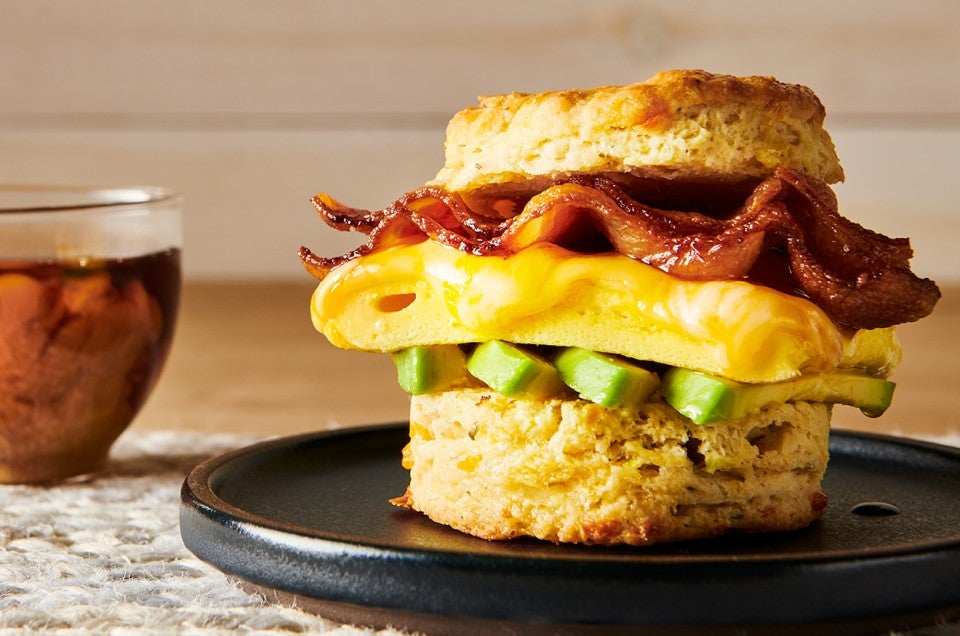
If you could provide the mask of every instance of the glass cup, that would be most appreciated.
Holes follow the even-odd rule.
[[[146,187],[88,188],[49,186],[0,185],[0,483],[43,483],[94,473],[103,468],[113,443],[134,418],[156,382],[170,348],[178,308],[181,282],[181,198],[167,189]]]

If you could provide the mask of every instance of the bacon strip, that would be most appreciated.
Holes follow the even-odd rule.
[[[892,239],[864,228],[838,215],[836,198],[827,183],[782,168],[758,185],[738,212],[724,220],[697,213],[660,210],[635,201],[610,179],[581,175],[557,184],[530,199],[519,214],[504,221],[474,213],[458,195],[430,185],[414,190],[381,211],[366,211],[350,208],[321,193],[313,201],[324,220],[333,227],[367,232],[369,240],[356,250],[340,257],[322,258],[302,247],[300,256],[309,272],[322,279],[331,268],[358,256],[396,245],[431,239],[477,255],[509,255],[537,242],[550,242],[578,252],[614,250],[687,280],[784,279],[791,281],[788,291],[810,298],[838,324],[854,328],[877,328],[916,320],[931,312],[941,293],[934,282],[916,277],[908,268],[912,252],[907,239]],[[769,254],[786,252],[785,271],[772,276],[754,269],[769,267]]]
[[[835,195],[825,183],[783,169],[776,173],[782,184],[783,204],[791,210],[796,225],[785,235],[792,272],[802,290],[838,324],[859,328],[878,328],[917,320],[931,313],[941,294],[933,280],[919,278],[910,269],[909,262],[913,254],[908,239],[887,237],[859,226],[838,214]]]
[[[658,210],[636,202],[608,180],[579,178],[570,183],[558,185],[531,199],[519,216],[505,223],[501,233],[480,249],[480,253],[499,252],[515,252],[536,242],[549,242],[566,247],[590,230],[599,231],[616,251],[659,268],[678,277],[695,280],[717,280],[744,277],[757,259],[764,241],[764,228],[742,223],[725,223],[711,217],[694,213]]]

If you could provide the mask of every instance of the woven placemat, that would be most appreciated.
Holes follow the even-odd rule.
[[[258,441],[255,437],[160,431],[140,432],[132,429],[117,442],[108,468],[93,480],[79,480],[50,487],[0,486],[0,634],[120,634],[163,633],[216,634],[236,630],[251,634],[325,633],[343,635],[402,633],[394,630],[373,631],[326,620],[312,613],[268,602],[240,588],[236,581],[195,558],[182,544],[178,527],[180,486],[189,470],[208,457]],[[935,633],[953,633],[959,626],[939,626]],[[960,435],[937,441],[958,445]]]
[[[257,441],[249,437],[161,431],[141,432],[130,430],[116,444],[109,467],[94,479],[73,481],[50,487],[0,486],[0,633],[88,634],[163,633],[218,634],[234,630],[252,634],[330,633],[335,634],[399,634],[392,630],[376,632],[332,622],[305,611],[269,603],[258,596],[243,591],[234,580],[192,556],[183,545],[178,527],[180,486],[190,469],[210,456]]]

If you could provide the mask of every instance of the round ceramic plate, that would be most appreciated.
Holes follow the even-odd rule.
[[[762,535],[732,535],[709,540],[640,548],[560,546],[534,540],[488,542],[468,536],[387,503],[404,492],[408,475],[400,465],[400,452],[407,440],[405,423],[293,437],[262,443],[209,460],[190,472],[182,490],[181,531],[186,547],[203,560],[274,598],[313,607],[331,617],[361,624],[459,632],[484,632],[493,626],[586,631],[704,633],[704,629],[787,633],[787,627],[804,632],[814,627],[845,631],[901,629],[960,617],[960,450],[895,438],[838,431],[832,434],[831,459],[823,487],[831,502],[825,517],[802,531]]]

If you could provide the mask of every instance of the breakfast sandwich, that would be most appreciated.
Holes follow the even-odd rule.
[[[716,536],[731,530],[757,532],[799,529],[819,517],[828,503],[820,485],[827,463],[831,410],[835,404],[851,405],[874,417],[889,407],[895,385],[888,379],[901,357],[893,326],[929,315],[941,294],[934,282],[912,274],[910,241],[878,234],[840,216],[832,185],[845,176],[824,124],[825,108],[810,89],[764,77],[737,77],[697,71],[671,71],[634,85],[487,97],[455,115],[446,129],[445,164],[435,178],[377,211],[351,208],[321,192],[313,203],[330,227],[366,233],[368,240],[351,253],[325,258],[301,247],[300,260],[320,282],[310,302],[313,325],[337,347],[392,354],[401,387],[411,395],[410,440],[400,460],[410,472],[409,486],[392,501],[478,538],[505,539],[527,536],[554,542],[640,545]]]

